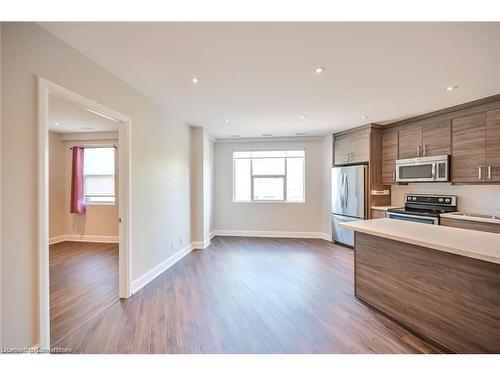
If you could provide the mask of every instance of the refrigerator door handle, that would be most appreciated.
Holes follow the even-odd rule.
[[[345,194],[346,198],[345,201],[346,202],[345,204],[346,209],[348,205],[349,191],[349,185],[347,175],[346,173],[345,178]]]
[[[343,189],[344,183],[344,174],[341,174],[340,177],[340,192],[341,206],[343,209],[345,200],[344,193],[344,187]]]
[[[347,197],[345,194],[346,178],[347,176],[345,172],[343,175],[342,173],[342,179],[341,177],[342,185],[342,198],[343,196],[342,203],[342,207],[345,208],[347,207]]]

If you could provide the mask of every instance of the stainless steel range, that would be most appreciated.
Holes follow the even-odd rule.
[[[418,194],[405,194],[405,208],[398,208],[388,209],[386,215],[388,218],[402,220],[439,225],[440,214],[444,213],[457,211],[457,197],[452,195],[440,195]]]

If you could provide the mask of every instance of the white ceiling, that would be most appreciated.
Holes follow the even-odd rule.
[[[101,116],[93,113],[70,102],[55,96],[50,96],[49,101],[49,130],[58,133],[72,133],[95,132],[110,132],[117,131],[118,127],[117,123]]]
[[[169,112],[192,125],[203,126],[216,137],[227,137],[232,134],[247,137],[270,133],[276,136],[286,136],[304,132],[310,135],[325,134],[371,122],[385,123],[480,98],[500,93],[500,23],[167,23],[106,23],[40,23],[43,27],[139,91],[167,108]],[[322,65],[328,70],[320,76],[314,76],[312,69]],[[443,91],[449,85],[457,85],[459,89],[449,92]],[[191,80],[194,76],[200,79],[196,86]],[[303,114],[308,115],[304,120],[298,117]]]

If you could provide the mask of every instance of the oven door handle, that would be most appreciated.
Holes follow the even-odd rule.
[[[437,225],[439,223],[439,219],[437,218],[425,216],[411,215],[399,213],[396,213],[387,211],[387,217],[390,218],[392,217],[390,216],[395,216],[397,220],[397,217],[403,217],[421,219],[422,221],[422,219],[430,221]]]

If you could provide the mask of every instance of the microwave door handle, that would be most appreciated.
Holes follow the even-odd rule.
[[[436,180],[436,171],[437,167],[436,163],[432,163],[432,170],[431,175],[432,173],[432,179],[435,180]]]

